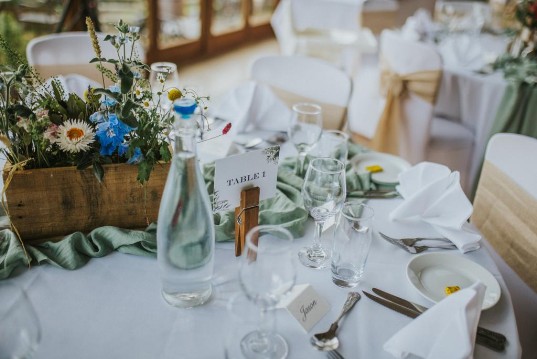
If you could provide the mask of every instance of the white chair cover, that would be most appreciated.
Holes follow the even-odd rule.
[[[469,190],[471,186],[467,183],[466,176],[473,147],[473,133],[458,123],[433,117],[434,104],[426,101],[411,92],[401,103],[405,123],[401,125],[401,132],[399,140],[399,154],[412,163],[417,163],[425,160],[444,164],[451,169],[461,171],[461,184],[465,190]],[[441,57],[433,47],[426,44],[404,38],[400,33],[390,30],[384,30],[381,35],[380,64],[363,68],[358,74],[355,89],[349,111],[349,129],[367,140],[373,138],[385,101],[380,92],[380,66],[385,66],[392,72],[402,75],[426,71],[432,71],[442,69]]]
[[[341,118],[323,118],[325,125],[331,123],[331,128],[342,128],[346,122],[346,111],[352,89],[352,82],[349,76],[337,67],[318,59],[301,56],[266,56],[255,61],[251,69],[251,79],[257,82],[263,83],[271,87],[276,94],[290,106],[294,102],[307,100],[319,103],[323,108],[324,114],[331,113]]]
[[[42,77],[46,78],[58,75],[77,74],[82,75],[102,84],[102,77],[100,71],[96,69],[96,64],[91,64],[88,62],[96,56],[88,32],[69,32],[46,35],[32,39],[28,44],[26,50],[27,60],[30,65],[35,67]],[[103,42],[105,34],[97,34],[103,57],[117,59],[117,52],[113,45],[109,42]],[[145,61],[145,54],[140,44],[137,41],[135,50],[141,61]]]

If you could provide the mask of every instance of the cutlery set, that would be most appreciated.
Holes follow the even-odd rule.
[[[405,238],[399,239],[390,237],[385,234],[381,232],[378,232],[383,239],[396,246],[399,247],[409,253],[414,254],[420,253],[429,249],[458,249],[449,239],[445,238]],[[421,241],[425,244],[420,245]]]
[[[350,311],[354,305],[361,297],[359,293],[355,292],[350,292],[344,305],[341,313],[331,326],[327,332],[315,334],[311,337],[310,341],[313,347],[318,350],[327,352],[327,359],[344,359],[342,355],[336,350],[339,346],[339,341],[336,335],[338,324],[344,315]],[[412,318],[416,318],[423,313],[429,308],[394,295],[377,288],[371,288],[375,295],[366,291],[362,291],[368,298],[392,310]],[[484,328],[477,326],[476,343],[496,351],[500,352],[504,351],[507,340],[503,334]]]

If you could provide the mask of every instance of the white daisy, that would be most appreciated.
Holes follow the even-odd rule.
[[[89,145],[95,141],[94,138],[95,134],[92,128],[85,122],[78,120],[67,120],[66,122],[58,127],[58,130],[56,142],[62,151],[73,153],[77,153],[89,149]]]
[[[157,80],[162,84],[164,84],[166,80],[166,75],[162,73],[158,73],[157,76]]]
[[[134,96],[135,94],[136,99],[141,99],[143,96],[143,90],[140,86],[136,86],[134,92]]]
[[[144,109],[149,110],[153,108],[154,107],[153,102],[152,100],[148,99],[144,99],[142,102],[142,107],[143,105]]]

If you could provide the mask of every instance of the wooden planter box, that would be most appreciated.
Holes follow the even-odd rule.
[[[94,174],[92,169],[78,170],[74,167],[53,168],[16,171],[6,191],[6,198],[10,219],[25,242],[30,243],[59,236],[64,236],[79,231],[86,233],[98,227],[107,225],[130,229],[140,229],[157,220],[160,202],[170,164],[157,165],[152,173],[148,182],[143,187],[136,179],[138,170],[137,166],[126,164],[104,165],[105,173],[103,182],[99,183]],[[3,176],[5,184],[8,172],[4,170]]]

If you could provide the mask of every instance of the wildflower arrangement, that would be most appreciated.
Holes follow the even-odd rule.
[[[121,20],[116,26],[117,35],[107,35],[103,40],[111,43],[117,51],[117,58],[111,59],[104,58],[93,24],[88,17],[88,30],[96,56],[89,61],[96,64],[102,75],[103,88],[88,88],[82,98],[73,93],[67,93],[57,78],[46,83],[21,56],[13,51],[4,38],[0,37],[0,48],[17,68],[10,71],[0,72],[0,139],[6,145],[2,151],[12,165],[22,168],[39,168],[73,166],[82,169],[92,166],[96,177],[101,181],[104,175],[104,164],[115,163],[129,163],[138,165],[138,181],[143,184],[149,179],[152,170],[160,162],[167,162],[172,158],[167,136],[173,120],[173,115],[160,104],[160,98],[167,97],[171,102],[187,95],[195,100],[203,115],[209,97],[201,97],[189,89],[165,88],[164,73],[157,81],[157,89],[153,88],[144,75],[149,71],[149,67],[140,61],[134,45],[140,39],[139,28],[129,26]],[[104,86],[106,77],[113,85],[108,88]]]

